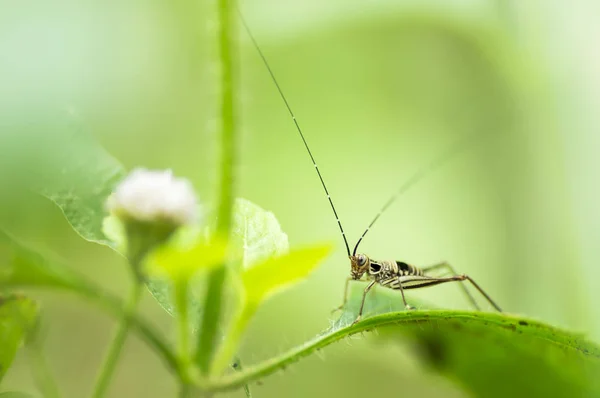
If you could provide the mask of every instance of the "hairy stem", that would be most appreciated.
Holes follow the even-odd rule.
[[[232,0],[218,0],[218,22],[219,30],[218,37],[219,61],[221,74],[220,79],[220,136],[221,150],[220,181],[220,199],[218,215],[217,233],[223,237],[228,239],[231,220],[231,210],[233,201],[234,173],[234,158],[236,134],[234,94],[234,81],[233,72],[234,66],[233,43],[235,34],[233,30],[235,5]],[[222,310],[223,287],[226,274],[225,264],[212,270],[208,280],[208,286],[201,325],[198,340],[196,359],[201,371],[205,373],[208,372],[216,344]]]
[[[378,328],[393,325],[411,327],[426,324],[435,324],[437,328],[443,325],[456,329],[458,324],[464,327],[465,332],[475,324],[491,332],[498,331],[511,334],[507,338],[515,338],[538,339],[549,346],[555,346],[568,351],[573,351],[592,359],[600,361],[600,347],[588,341],[581,335],[560,330],[534,320],[503,314],[466,311],[442,310],[429,310],[427,311],[393,312],[373,316],[353,325],[335,326],[311,340],[282,354],[249,367],[240,372],[236,372],[199,386],[202,391],[215,393],[240,388],[252,382],[256,381],[301,359],[330,344],[352,335]],[[349,322],[356,316],[351,315]]]

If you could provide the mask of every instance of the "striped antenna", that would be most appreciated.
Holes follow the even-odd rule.
[[[473,144],[476,140],[473,139],[478,135],[476,134],[463,136],[444,151],[439,154],[428,164],[427,164],[416,172],[400,186],[398,190],[387,200],[379,212],[370,223],[359,239],[354,248],[352,256],[356,255],[359,246],[365,236],[381,216],[393,203],[399,196],[407,191],[423,179],[428,174],[434,171],[447,162],[459,153],[466,149],[469,145],[467,144]]]
[[[350,256],[350,250],[346,236],[334,205],[323,178],[305,138],[303,133],[295,116],[266,58],[259,46],[258,43],[251,32],[240,10],[238,9],[239,16],[246,31],[263,62],[269,73],[291,117],[308,153],[319,178],[322,186],[326,194],[332,210],[335,216],[337,223],[342,235],[348,256]]]

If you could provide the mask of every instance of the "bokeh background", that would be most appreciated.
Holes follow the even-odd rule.
[[[375,258],[393,258],[423,266],[446,260],[478,281],[505,310],[580,331],[600,342],[598,242],[600,223],[598,173],[600,82],[598,2],[456,0],[452,1],[248,0],[239,4],[299,119],[333,197],[347,233],[353,242],[397,187],[459,141],[462,149],[429,173],[385,214],[363,243],[362,249]],[[214,205],[216,181],[215,101],[218,93],[214,42],[215,18],[212,2],[5,1],[0,2],[0,108],[22,112],[34,121],[40,109],[60,110],[73,115],[126,167],[172,168],[176,174],[191,178],[206,206]],[[241,353],[246,364],[258,361],[308,339],[329,325],[330,310],[340,304],[348,263],[333,215],[293,124],[262,62],[240,25],[239,91],[241,138],[238,148],[238,194],[275,213],[293,245],[330,241],[338,243],[335,253],[304,283],[275,298],[261,309],[251,326]],[[339,342],[253,387],[256,397],[344,396],[349,397],[406,395],[464,397],[461,387],[425,368],[407,347],[378,342],[376,335]],[[92,305],[66,295],[34,293],[43,302],[48,357],[67,397],[87,395],[115,323]],[[54,206],[40,198],[26,202],[4,225],[38,249],[58,256],[108,289],[122,295],[129,285],[125,262],[110,249],[81,241]],[[151,351],[133,335],[128,342],[110,397],[172,397],[176,384]],[[448,285],[409,294],[441,307],[464,308],[468,306],[457,287]],[[1,389],[33,391],[25,358],[19,356]],[[170,317],[147,295],[140,310],[168,334],[175,330]]]

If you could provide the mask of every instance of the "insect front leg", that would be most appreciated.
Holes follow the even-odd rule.
[[[449,271],[452,276],[460,276],[451,265],[447,262],[443,262],[435,264],[421,269],[425,275],[429,272],[439,269],[445,269]],[[476,301],[472,295],[464,284],[460,284],[461,289],[468,299],[472,305],[476,310],[480,310],[480,308]],[[478,286],[478,290],[482,291],[481,290]],[[488,296],[485,293],[484,296]]]
[[[412,310],[416,309],[416,308],[408,304],[405,297],[404,290],[402,283],[400,278],[398,278],[398,290],[400,290],[403,302],[407,310]]]
[[[348,297],[348,289],[350,281],[352,281],[352,278],[350,277],[346,278],[346,279],[344,291],[344,296],[343,303],[338,307],[337,307],[330,312],[333,313],[337,311],[342,309],[346,305]]]
[[[351,324],[353,325],[360,321],[362,314],[366,297],[367,294],[374,285],[375,285],[376,281],[371,281],[368,286],[364,289],[364,292],[362,298],[361,304],[358,315],[354,322]]]

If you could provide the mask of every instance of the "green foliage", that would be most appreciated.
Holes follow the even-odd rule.
[[[64,265],[41,255],[20,243],[8,234],[0,230],[0,284],[4,289],[27,288],[38,288],[64,290],[86,298],[98,304],[105,310],[117,318],[122,316],[124,306],[120,299],[109,294]],[[138,317],[133,317],[133,327],[148,343],[154,349],[170,368],[177,369],[176,360],[164,338],[155,331],[142,319]]]
[[[397,293],[376,288],[367,298],[363,320],[354,325],[364,286],[354,282],[349,302],[331,327],[315,338],[283,354],[224,375],[238,350],[248,326],[262,304],[277,293],[307,278],[330,251],[328,244],[289,250],[288,239],[273,214],[244,199],[233,200],[234,149],[237,143],[235,116],[232,38],[230,3],[222,0],[220,39],[223,96],[220,120],[223,129],[222,140],[221,187],[216,232],[207,233],[198,225],[179,230],[168,242],[156,248],[145,259],[143,273],[148,287],[160,305],[176,317],[178,326],[177,349],[121,301],[69,268],[25,246],[0,229],[0,285],[3,290],[38,288],[67,291],[94,301],[116,318],[128,320],[120,333],[122,346],[131,321],[132,327],[164,361],[186,391],[193,388],[211,393],[243,387],[258,380],[332,343],[357,333],[377,330],[377,340],[412,345],[419,357],[434,369],[457,381],[477,396],[600,396],[600,348],[579,335],[536,321],[506,314],[437,310],[405,311]],[[15,176],[1,178],[8,187],[26,188],[46,197],[59,207],[74,230],[84,239],[112,247],[124,255],[136,244],[117,218],[104,216],[104,202],[124,173],[123,167],[87,134],[74,127],[68,113],[41,116],[32,123],[27,115],[10,116],[0,135],[0,168],[15,171]],[[504,37],[486,29],[481,30],[451,22],[437,15],[410,16],[406,23],[409,31],[421,29],[425,26],[459,37],[483,55],[482,59],[493,64],[494,80],[505,83],[497,91],[507,91],[507,108],[525,103],[520,97],[531,96],[537,82],[523,70],[511,67],[516,62],[513,51],[503,44]],[[35,322],[38,307],[33,301],[14,294],[0,297],[0,379],[4,376],[28,330]],[[224,318],[223,291],[238,300],[228,300],[235,308],[231,318]],[[206,339],[199,338],[198,347],[191,347],[189,335],[192,330],[201,335],[208,330]],[[209,288],[206,301],[200,299],[203,286],[208,282]],[[433,86],[452,82],[442,74],[439,81],[433,80]],[[447,107],[448,119],[457,112],[457,107]],[[0,397],[17,397],[23,394],[4,392]],[[215,337],[221,329],[227,330],[222,340]],[[479,131],[485,118],[470,128]],[[204,366],[206,360],[210,373],[201,375]],[[498,110],[490,105],[489,113],[494,116]],[[472,80],[489,80],[486,74]],[[494,133],[510,126],[500,125]],[[200,314],[207,314],[202,325]]]
[[[326,256],[330,252],[331,246],[322,246],[313,247],[293,250],[288,254],[278,257],[271,258],[250,268],[243,271],[240,276],[243,290],[242,301],[237,313],[234,318],[220,350],[216,355],[211,372],[216,375],[220,374],[227,366],[235,353],[244,332],[259,306],[269,297],[285,288],[306,278]]]
[[[18,349],[25,339],[30,330],[35,326],[38,310],[38,306],[34,301],[23,296],[13,295],[4,295],[0,297],[0,382],[12,363]]]
[[[14,115],[3,120],[9,125],[3,126],[3,133],[0,137],[0,156],[3,160],[1,166],[7,169],[13,170],[12,182],[45,196],[59,207],[75,231],[85,239],[104,244],[108,243],[102,232],[102,221],[104,217],[104,203],[115,185],[124,175],[124,168],[96,142],[93,137],[81,128],[82,122],[66,111],[38,116],[34,123],[28,116]]]
[[[74,272],[46,258],[33,250],[28,249],[18,242],[10,235],[0,229],[0,286],[17,288],[24,287],[39,287],[77,291],[86,295],[93,294],[87,282],[80,276]]]
[[[274,214],[243,198],[237,198],[234,203],[233,210],[233,216],[230,239],[232,256],[234,260],[233,263],[246,268],[258,263],[271,257],[283,254],[289,249],[288,237],[282,230]]]
[[[151,254],[147,260],[148,271],[150,278],[147,283],[148,288],[154,297],[167,312],[173,315],[172,286],[173,281],[181,278],[173,273],[183,272],[188,274],[186,278],[191,280],[196,269],[207,269],[225,261],[226,256],[233,272],[241,272],[243,268],[251,267],[259,261],[285,253],[288,249],[287,235],[283,233],[277,220],[272,213],[243,198],[237,198],[234,203],[234,210],[228,251],[225,253],[226,242],[216,237],[211,241],[196,227],[184,228],[168,243]],[[110,216],[105,221],[105,231],[118,247],[124,247],[124,236],[119,221]],[[201,300],[202,284],[192,282],[189,306],[194,324],[201,310]]]
[[[0,394],[0,398],[33,398],[33,396],[29,394],[20,392],[3,392],[1,393]]]
[[[358,333],[377,330],[376,339],[403,343],[413,343],[415,353],[437,370],[460,382],[477,396],[495,397],[516,396],[597,396],[600,392],[600,384],[597,377],[600,372],[600,347],[586,340],[584,336],[556,328],[534,320],[503,314],[466,311],[432,310],[398,311],[402,306],[396,292],[383,289],[371,293],[367,298],[363,320],[354,325],[363,291],[363,284],[356,283],[346,307],[333,326],[315,338],[279,356],[246,368],[243,372],[230,375],[211,385],[211,389],[218,391],[236,388],[266,376],[332,343]]]
[[[288,254],[278,257],[270,258],[244,271],[241,276],[242,284],[245,292],[244,297],[247,307],[257,308],[264,301],[272,295],[285,288],[306,278],[329,253],[331,249],[331,245],[322,245],[320,246],[293,250]]]

